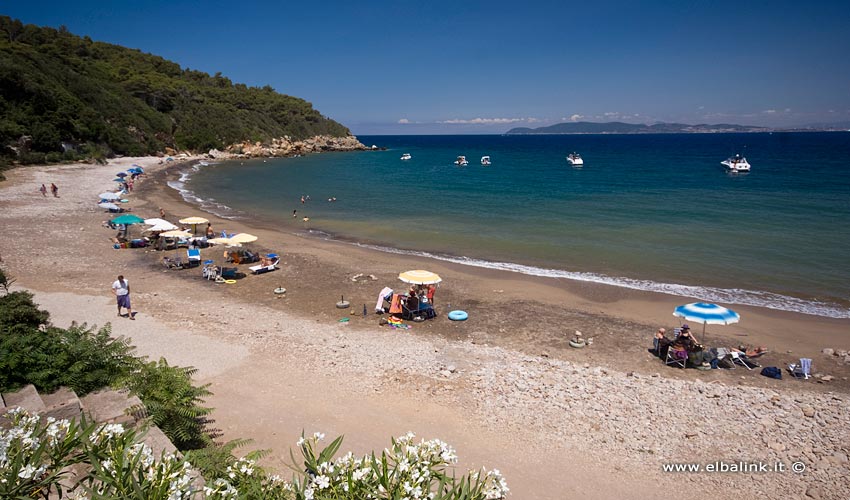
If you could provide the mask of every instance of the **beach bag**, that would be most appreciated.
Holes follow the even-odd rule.
[[[782,375],[781,370],[777,367],[770,366],[768,367],[764,367],[761,371],[761,375],[771,378],[782,380]]]

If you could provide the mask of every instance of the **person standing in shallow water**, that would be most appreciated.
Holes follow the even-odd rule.
[[[58,187],[54,184],[56,183],[51,183],[51,191],[54,197],[58,197]]]
[[[130,289],[128,281],[124,279],[123,275],[119,275],[116,281],[112,284],[112,288],[117,300],[118,317],[122,316],[121,311],[124,307],[127,311],[127,317],[132,320],[136,320],[131,308],[130,297]]]

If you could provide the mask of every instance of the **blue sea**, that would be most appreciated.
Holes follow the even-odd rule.
[[[826,133],[486,136],[362,136],[362,143],[388,149],[381,151],[317,154],[303,157],[234,161],[186,169],[180,180],[171,184],[189,200],[220,216],[264,221],[291,232],[303,232],[394,252],[426,255],[474,266],[503,269],[525,274],[596,282],[637,289],[659,291],[726,304],[746,304],[836,318],[850,318],[850,133]],[[728,174],[719,162],[739,152],[753,165],[750,174]],[[585,159],[584,167],[571,167],[564,157],[575,150]],[[459,154],[471,161],[465,168],[452,164]],[[493,165],[481,166],[479,158],[489,154]],[[402,153],[411,153],[412,160],[400,161]]]

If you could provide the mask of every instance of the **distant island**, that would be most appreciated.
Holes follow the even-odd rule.
[[[677,123],[635,124],[620,122],[607,122],[603,123],[591,122],[565,122],[548,126],[535,128],[521,127],[510,129],[504,134],[509,135],[580,134],[651,134],[674,133],[748,133],[781,131],[785,132],[818,131],[842,131],[848,129],[847,123],[820,124],[794,128],[775,128],[730,124],[699,124],[693,125]]]

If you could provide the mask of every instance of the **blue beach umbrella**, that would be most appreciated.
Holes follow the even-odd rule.
[[[692,303],[676,307],[672,315],[694,322],[703,324],[703,334],[705,334],[705,324],[718,324],[727,325],[737,323],[740,319],[740,315],[732,310],[715,304],[701,303]]]
[[[118,177],[126,177],[128,174],[124,172],[120,172],[115,175]]]

